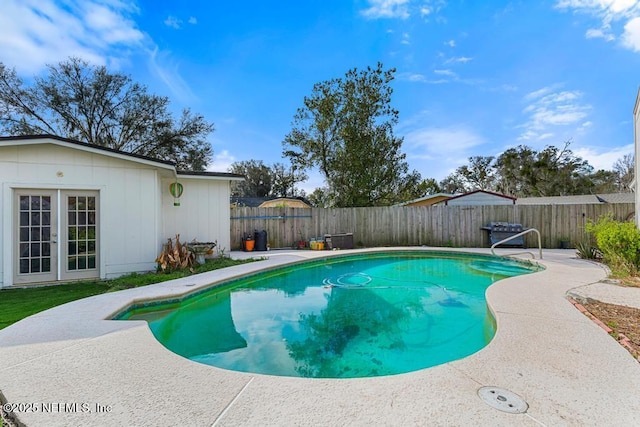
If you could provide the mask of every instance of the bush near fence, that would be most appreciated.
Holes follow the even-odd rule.
[[[615,204],[551,205],[443,206],[419,207],[373,207],[328,209],[322,208],[250,208],[244,207],[231,209],[231,250],[241,250],[243,233],[266,229],[268,244],[271,248],[292,248],[300,238],[308,241],[313,238],[323,238],[324,234],[354,233],[354,246],[372,247],[393,246],[421,246],[486,247],[490,246],[487,232],[480,229],[492,221],[520,223],[527,228],[536,228],[541,232],[543,248],[558,248],[560,239],[567,239],[573,244],[590,239],[584,228],[589,220],[597,220],[600,216],[610,213],[614,219],[625,221],[633,215],[636,206],[632,203]],[[536,238],[533,233],[526,236],[527,247],[537,247]]]

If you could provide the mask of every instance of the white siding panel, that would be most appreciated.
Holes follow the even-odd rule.
[[[161,186],[163,217],[163,243],[168,238],[173,238],[176,234],[180,234],[181,241],[188,242],[193,240],[202,241],[218,241],[218,249],[224,249],[227,254],[230,249],[230,206],[229,201],[230,193],[228,180],[210,180],[181,177],[177,180],[183,185],[184,191],[179,201],[181,206],[173,206],[174,200],[169,191],[169,187],[173,180],[164,179]]]
[[[102,203],[103,242],[107,248],[113,248],[109,256],[105,258],[106,277],[114,277],[125,272],[154,270],[157,253],[157,216],[158,204],[157,195],[155,191],[157,178],[155,170],[142,168],[95,168],[96,171],[105,171],[109,174],[104,179],[108,184]]]

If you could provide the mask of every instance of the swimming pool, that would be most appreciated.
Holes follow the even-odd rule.
[[[495,334],[495,322],[487,307],[484,295],[486,288],[497,280],[540,270],[537,265],[507,259],[477,255],[407,251],[341,256],[306,262],[253,275],[226,283],[182,300],[132,307],[118,318],[146,320],[157,339],[170,350],[194,361],[232,370],[274,375],[325,378],[354,378],[397,374],[426,368],[470,355],[487,345]]]

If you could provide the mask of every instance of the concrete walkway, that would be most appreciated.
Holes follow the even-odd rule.
[[[617,305],[623,305],[640,309],[640,288],[636,287],[627,287],[618,285],[613,281],[605,280],[605,281],[593,283],[575,288],[569,291],[568,295],[580,302],[588,302],[591,300],[595,300]]]
[[[606,270],[596,264],[576,259],[573,251],[545,250],[542,272],[498,281],[487,290],[487,299],[499,325],[496,336],[487,347],[469,357],[424,370],[396,376],[345,380],[289,378],[228,371],[196,363],[171,353],[156,341],[144,321],[105,321],[132,302],[183,295],[222,280],[310,258],[338,254],[312,251],[268,252],[266,260],[155,285],[82,299],[38,314],[0,331],[0,393],[15,411],[17,418],[28,426],[93,426],[116,425],[139,426],[176,425],[204,426],[223,425],[490,425],[495,426],[640,425],[640,364],[608,334],[573,307],[566,297],[568,291],[599,289],[598,282],[606,277]],[[490,407],[478,397],[478,389],[484,386],[502,387],[522,397],[529,404],[526,414],[510,414]],[[463,251],[488,253],[482,248]]]

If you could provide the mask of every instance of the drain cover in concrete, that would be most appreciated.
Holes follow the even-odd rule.
[[[517,414],[526,412],[528,408],[528,404],[519,396],[508,390],[490,386],[478,388],[478,395],[485,403],[494,408],[504,412]]]

